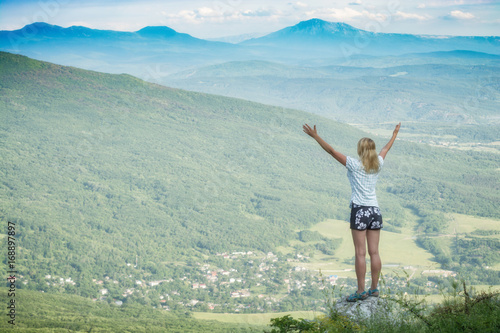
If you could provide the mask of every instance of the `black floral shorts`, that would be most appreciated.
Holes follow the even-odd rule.
[[[352,203],[352,206],[350,220],[350,228],[357,230],[377,230],[382,228],[383,221],[379,207],[369,206],[362,206]]]

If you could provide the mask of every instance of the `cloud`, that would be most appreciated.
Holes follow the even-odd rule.
[[[425,15],[425,16],[413,13],[406,13],[401,11],[397,11],[394,15],[397,19],[410,20],[414,20],[423,21],[431,19],[431,17],[427,15]]]
[[[436,0],[438,1],[434,1],[425,3],[421,3],[416,7],[419,8],[435,8],[439,7],[462,6],[469,6],[482,5],[493,4],[499,0]]]
[[[206,7],[202,7],[196,10],[197,14],[200,17],[212,17],[219,16],[219,13],[215,10],[212,8]]]
[[[261,8],[256,10],[250,9],[243,9],[228,7],[225,8],[221,7],[201,7],[193,10],[183,10],[177,13],[171,14],[164,14],[165,18],[173,20],[184,21],[197,24],[209,22],[214,23],[219,23],[229,21],[235,21],[252,17],[274,18],[282,14],[279,10],[272,8],[265,9]]]
[[[453,10],[448,16],[452,18],[465,20],[476,18],[475,17],[472,13],[464,12],[463,12],[459,10]]]
[[[298,1],[294,3],[293,2],[294,7],[299,8],[304,8],[308,7],[308,5],[299,1]]]
[[[358,19],[366,19],[378,21],[384,21],[388,18],[385,14],[379,13],[373,13],[366,10],[360,11],[355,10],[347,7],[342,9],[336,8],[328,8],[306,12],[307,17],[319,17],[324,18],[329,20],[333,20],[341,22],[352,21]]]
[[[260,9],[258,10],[245,10],[241,12],[241,15],[249,17],[270,17],[274,15],[278,14],[278,12],[274,10],[264,9]]]
[[[361,0],[355,0],[351,2],[350,1],[349,5],[359,5],[363,4],[361,2]]]

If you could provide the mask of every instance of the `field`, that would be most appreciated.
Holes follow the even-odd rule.
[[[398,136],[401,139],[413,142],[424,143],[437,147],[467,151],[472,151],[496,154],[500,154],[500,142],[484,139],[472,138],[468,136],[462,137],[467,130],[465,125],[456,124],[446,125],[440,125],[435,128],[430,129],[433,125],[426,122],[408,121],[404,121],[402,125],[403,129]],[[350,123],[350,125],[375,136],[388,137],[392,134],[394,123],[384,122],[382,123],[374,123],[369,125],[361,124],[356,124]],[[446,133],[452,133],[457,130],[457,134],[443,134]]]
[[[310,311],[293,311],[291,312],[261,313],[253,314],[237,314],[217,313],[195,312],[193,314],[194,318],[198,319],[207,320],[216,320],[222,322],[238,324],[259,325],[265,326],[270,323],[270,319],[284,316],[289,315],[297,319],[301,318],[306,319],[312,319],[322,313]]]
[[[435,270],[440,275],[440,265],[433,261],[432,254],[418,246],[415,242],[415,237],[413,232],[416,222],[416,216],[409,214],[410,220],[400,233],[383,231],[381,235],[380,252],[384,264],[383,273],[395,273],[401,275],[404,269],[412,277],[420,276],[424,270]],[[354,251],[349,226],[347,222],[339,220],[328,220],[317,223],[309,229],[329,238],[342,238],[342,244],[334,256],[326,256],[317,251],[308,263],[298,263],[298,265],[321,272],[327,275],[333,274],[341,276],[355,278],[355,273],[352,264],[344,263],[353,257]],[[271,318],[276,318],[289,314],[295,318],[312,319],[320,313],[295,311],[297,312],[250,314],[224,314],[195,312],[193,318],[207,320],[215,320],[228,323],[255,325],[268,325]],[[447,214],[446,217],[450,219],[449,234],[435,236],[442,239],[442,245],[449,245],[452,238],[457,233],[461,235],[479,230],[500,231],[500,224],[498,220],[477,217],[460,214]],[[435,295],[414,295],[410,297],[416,300],[424,299],[427,304],[439,304],[451,296],[447,294],[437,294]],[[474,285],[474,291],[500,291],[500,286]],[[285,253],[294,251],[293,246],[302,242],[293,240],[288,247],[279,247],[278,251]],[[487,237],[500,237],[499,233]]]
[[[500,220],[496,220],[488,218],[477,217],[460,214],[447,214],[451,221],[450,226],[450,232],[465,233],[470,233],[476,230],[483,230],[500,231]],[[493,235],[487,237],[493,237],[500,238],[499,234]]]
[[[411,275],[418,271],[439,268],[439,264],[432,260],[433,256],[427,251],[419,247],[415,242],[416,237],[412,231],[416,221],[412,215],[413,221],[409,221],[406,227],[402,229],[402,233],[397,233],[382,231],[380,245],[380,252],[383,263],[383,270],[387,273],[391,273],[396,269],[403,269],[403,267],[411,266],[412,268],[407,268],[407,272]],[[333,256],[324,255],[318,251],[308,263],[300,263],[299,265],[311,270],[321,271],[324,275],[336,275],[355,278],[354,266],[350,263],[354,255],[354,249],[349,224],[345,221],[330,219],[318,223],[313,226],[309,230],[318,232],[322,235],[329,238],[342,238],[342,243]],[[286,252],[290,252],[292,248],[281,247],[279,251]]]
[[[440,270],[440,265],[433,260],[433,255],[416,244],[416,236],[413,230],[417,222],[417,217],[407,210],[408,221],[400,234],[383,230],[381,234],[380,247],[380,253],[383,265],[382,273],[404,275],[403,269],[410,277],[419,276],[426,270]],[[352,259],[354,255],[354,248],[348,222],[334,219],[319,222],[308,230],[319,232],[322,235],[329,238],[342,238],[342,244],[333,256],[328,256],[316,251],[310,261],[306,263],[298,263],[298,265],[314,271],[320,271],[326,275],[338,275],[342,277],[348,277],[355,278],[355,274]],[[450,245],[456,234],[462,235],[477,230],[483,230],[500,231],[500,221],[488,218],[483,218],[459,214],[447,214],[446,216],[450,221],[448,233],[433,237],[439,238],[446,251],[450,251]],[[290,243],[290,247],[280,247],[279,251],[286,253],[294,250],[292,246],[301,242],[295,241]],[[484,236],[499,238],[500,234],[492,232],[491,236]],[[482,290],[488,288],[485,286],[477,286]],[[500,269],[497,265],[491,269]]]

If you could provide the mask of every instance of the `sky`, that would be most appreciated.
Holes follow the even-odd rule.
[[[374,32],[422,34],[429,35],[455,35],[500,36],[500,0],[432,0],[428,1],[414,0],[351,0],[341,1],[311,0],[292,1],[282,0],[125,0],[0,0],[0,30],[15,30],[34,22],[44,22],[65,27],[76,25],[97,29],[127,31],[136,31],[146,26],[167,26],[179,32],[186,33],[199,38],[213,38],[246,34],[263,35],[312,18],[319,18],[327,21],[347,23],[357,28]]]

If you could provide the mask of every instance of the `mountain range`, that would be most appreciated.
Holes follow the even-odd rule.
[[[0,50],[26,55],[41,60],[45,60],[60,64],[112,73],[127,73],[137,76],[144,77],[150,70],[147,66],[155,67],[162,66],[162,71],[169,73],[180,68],[187,68],[194,65],[200,65],[224,59],[230,59],[231,55],[238,51],[239,47],[228,43],[213,42],[195,38],[187,34],[179,33],[167,27],[147,27],[135,32],[125,32],[91,29],[84,27],[75,27],[64,28],[44,23],[35,23],[15,31],[0,31]]]
[[[28,25],[21,29],[12,31],[0,31],[0,50],[26,55],[41,60],[88,69],[114,73],[127,73],[147,79],[147,73],[153,68],[157,75],[171,74],[184,69],[230,61],[261,60],[291,64],[313,63],[318,64],[330,64],[345,61],[359,55],[370,56],[402,55],[408,53],[422,53],[442,51],[465,50],[495,54],[500,54],[500,37],[485,37],[425,36],[420,35],[375,33],[359,29],[344,23],[328,22],[317,19],[311,19],[258,38],[251,39],[235,44],[199,39],[164,26],[154,27],[147,27],[135,32],[126,32],[90,29],[85,27],[74,26],[67,28],[38,22]]]
[[[17,31],[0,31],[0,50],[26,55],[36,59],[108,73],[127,73],[148,81],[173,87],[246,99],[268,104],[301,109],[343,122],[367,124],[377,119],[396,121],[438,121],[442,124],[453,123],[449,131],[459,128],[457,137],[468,136],[462,129],[462,125],[479,124],[499,124],[496,116],[500,58],[500,37],[424,36],[420,35],[376,33],[359,29],[347,24],[311,19],[261,37],[248,39],[236,44],[199,39],[164,26],[146,27],[135,32],[123,32],[75,27],[64,28],[44,23],[34,23]],[[413,134],[429,134],[434,129],[426,127],[424,132]],[[487,142],[497,140],[488,134]],[[492,133],[489,129],[480,133]]]
[[[329,52],[329,57],[344,58],[359,54],[372,55],[401,55],[407,53],[443,51],[462,49],[498,54],[500,50],[500,37],[473,37],[416,35],[391,33],[377,33],[355,28],[350,25],[343,23],[329,22],[318,19],[311,19],[283,29],[262,37],[245,41],[241,44],[257,47],[256,46],[278,49],[293,50],[302,56],[319,57],[317,51]]]

